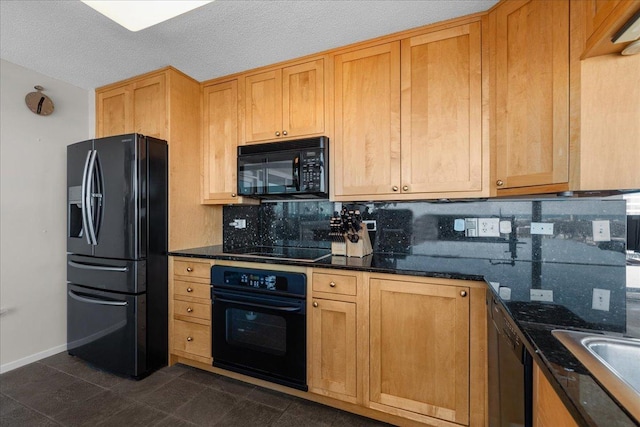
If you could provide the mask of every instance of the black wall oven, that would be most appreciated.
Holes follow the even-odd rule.
[[[306,275],[297,273],[219,266],[213,266],[211,270],[212,294],[212,350],[214,366],[306,391],[307,391],[306,374]]]

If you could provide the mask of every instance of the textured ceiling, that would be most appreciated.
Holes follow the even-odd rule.
[[[249,1],[219,0],[160,24],[138,32],[130,32],[77,0],[64,1],[0,0],[0,58],[85,89],[90,89],[170,65],[201,81],[305,55],[450,18],[486,10],[498,0],[376,0],[372,1],[328,0]]]

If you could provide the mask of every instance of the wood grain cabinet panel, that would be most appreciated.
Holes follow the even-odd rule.
[[[613,43],[612,40],[616,34],[640,9],[640,0],[584,0],[580,2],[574,2],[571,7],[583,6],[585,9],[585,24],[586,40],[582,59],[614,53],[620,52],[631,42]]]
[[[97,118],[96,122],[97,126],[96,133],[98,137],[103,136],[118,135],[132,132],[134,128],[133,117],[131,113],[132,106],[131,99],[131,86],[121,86],[110,90],[102,91],[96,93],[96,112]]]
[[[495,80],[496,106],[495,118],[496,136],[496,184],[498,189],[567,183],[569,166],[569,1],[515,0],[501,3],[494,9],[496,26],[495,64],[496,74]]]
[[[335,136],[333,143],[334,156],[333,173],[333,181],[336,200],[341,200],[342,196],[378,195],[399,192],[400,162],[400,42],[393,42],[377,46],[340,54],[334,57]]]
[[[239,138],[239,117],[238,80],[229,81],[205,86],[203,90],[203,115],[204,119],[203,148],[203,163],[202,204],[238,204],[247,202],[245,198],[237,196],[237,150]]]
[[[401,64],[402,76],[401,185],[402,193],[444,193],[481,191],[483,187],[483,154],[482,127],[481,23],[475,22],[402,40]]]
[[[133,107],[132,113],[133,117],[134,132],[141,133],[147,136],[168,140],[168,126],[166,102],[167,93],[166,90],[166,75],[160,74],[134,82],[132,91]]]
[[[569,427],[577,427],[578,425],[568,411],[551,385],[542,372],[538,365],[534,363],[533,378],[533,427],[554,427],[558,426]]]
[[[483,95],[481,21],[477,20],[416,35],[394,42],[340,54],[335,57],[335,83],[334,191],[336,200],[409,200],[413,199],[488,196],[489,148],[488,138],[483,138]]]
[[[465,287],[387,279],[371,278],[369,282],[370,290],[370,360],[369,395],[371,408],[392,412],[397,409],[465,425],[469,423],[470,386],[469,373],[470,354],[469,338],[470,306],[469,289]]]
[[[174,274],[181,276],[198,277],[196,278],[210,279],[210,264],[202,262],[194,261],[180,261],[176,260],[174,264]]]
[[[312,369],[310,380],[310,391],[329,395],[349,401],[355,402],[357,395],[357,374],[356,357],[357,353],[356,332],[356,303],[313,298],[312,311],[311,363]]]
[[[211,330],[210,325],[203,325],[174,319],[173,338],[173,349],[179,351],[192,354],[201,357],[210,358],[212,350],[211,343]]]
[[[324,58],[244,76],[243,80],[244,98],[244,143],[260,142],[279,139],[322,134],[325,130],[325,99]]]

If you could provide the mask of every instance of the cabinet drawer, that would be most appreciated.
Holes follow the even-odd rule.
[[[211,357],[211,330],[210,326],[197,324],[178,320],[174,320],[173,339],[173,346],[174,350],[182,351],[205,357]]]
[[[210,291],[210,285],[206,283],[201,283],[184,281],[180,280],[174,280],[174,295],[178,295],[199,298],[210,300],[211,296]]]
[[[356,286],[357,280],[355,276],[325,273],[313,273],[313,291],[318,292],[323,292],[346,295],[356,295]]]
[[[202,278],[210,279],[210,264],[203,262],[181,261],[176,260],[174,263],[174,275],[188,276]]]
[[[190,302],[178,300],[174,300],[174,317],[180,316],[187,318],[194,318],[201,319],[209,321],[211,320],[211,305],[209,304]]]

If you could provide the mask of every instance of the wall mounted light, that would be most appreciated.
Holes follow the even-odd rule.
[[[191,0],[177,1],[164,0],[160,1],[148,0],[143,1],[133,0],[126,1],[110,0],[82,0],[82,2],[124,27],[133,32],[147,28],[212,2],[214,0],[202,1],[189,1]]]

